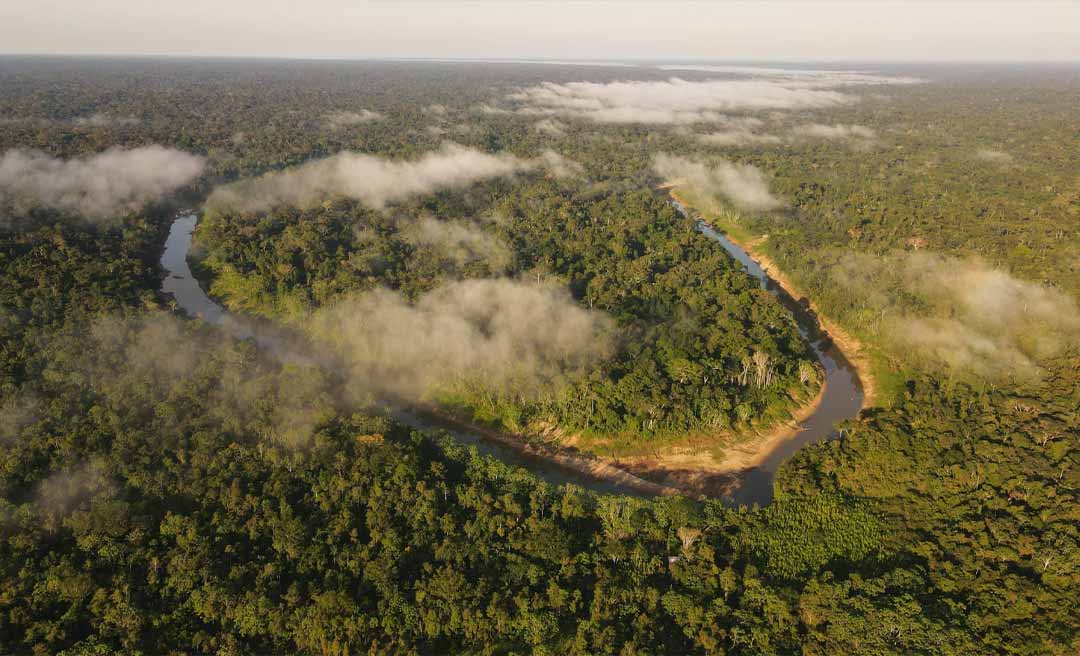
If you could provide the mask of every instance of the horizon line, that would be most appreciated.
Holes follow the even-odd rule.
[[[571,66],[576,65],[602,66],[631,68],[656,63],[689,63],[820,64],[997,64],[1080,65],[1080,59],[877,59],[830,58],[816,59],[752,59],[685,57],[632,58],[628,57],[564,57],[554,58],[535,56],[504,57],[500,56],[465,57],[443,56],[298,56],[257,54],[245,55],[228,54],[122,53],[59,52],[51,53],[22,52],[0,52],[0,58],[166,59],[291,61],[304,62],[365,62],[526,64]]]

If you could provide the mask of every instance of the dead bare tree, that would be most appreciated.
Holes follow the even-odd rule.
[[[1039,445],[1042,447],[1044,447],[1050,442],[1056,439],[1061,436],[1059,434],[1051,433],[1047,433],[1042,436],[1037,440]]]
[[[700,537],[701,533],[700,529],[689,527],[680,527],[677,532],[677,534],[682,544],[683,553],[688,552]]]
[[[742,360],[742,370],[738,377],[738,381],[741,386],[747,386],[749,374],[753,363],[749,357],[744,356]]]
[[[753,355],[752,360],[755,370],[755,383],[759,388],[764,388],[771,384],[774,371],[769,354],[761,351],[756,351]]]

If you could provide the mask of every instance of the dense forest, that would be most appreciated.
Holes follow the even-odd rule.
[[[0,651],[7,653],[377,653],[1070,654],[1080,650],[1080,501],[1077,222],[1080,218],[1077,68],[939,67],[884,71],[922,82],[842,87],[852,99],[829,106],[662,123],[539,111],[552,101],[537,86],[728,79],[733,73],[535,65],[0,58]],[[778,421],[816,385],[804,367],[812,359],[788,312],[654,190],[674,177],[698,193],[702,214],[777,262],[814,304],[864,342],[883,393],[835,439],[802,448],[775,477],[775,500],[765,508],[731,508],[720,499],[607,495],[545,481],[465,447],[444,432],[410,430],[357,387],[405,392],[511,430],[557,423],[596,452],[668,447],[693,431],[737,436],[741,423]],[[406,366],[373,368],[350,334],[352,370],[279,355],[183,315],[159,290],[161,248],[176,208],[266,183],[286,189],[310,163],[346,151],[362,155],[369,190],[377,174],[446,150],[445,141],[469,149],[469,160],[497,174],[384,201],[359,191],[266,207],[205,206],[196,236],[198,277],[229,307],[290,325],[317,341],[380,313],[404,334],[453,302],[479,314],[486,338],[497,336],[504,316],[526,316],[507,343],[539,354],[515,364],[546,386],[527,390],[480,349],[467,357],[486,365],[480,376],[425,376]],[[768,353],[777,366],[769,386],[738,379],[753,353]],[[552,314],[589,330],[605,348],[553,338]],[[133,175],[163,158],[190,173],[168,177]],[[101,172],[130,180],[128,187],[78,186]],[[37,181],[45,174],[72,179],[64,195]],[[503,304],[503,315],[467,304],[480,294]],[[420,352],[433,370],[456,363],[436,350]]]
[[[569,287],[579,303],[613,316],[621,336],[617,353],[566,386],[523,406],[512,397],[491,401],[501,390],[462,384],[432,390],[430,394],[445,406],[467,410],[468,417],[519,431],[537,422],[552,422],[566,430],[616,440],[633,449],[635,440],[682,436],[691,431],[721,431],[754,418],[781,417],[788,406],[812,394],[817,374],[792,320],[777,301],[759,287],[664,200],[646,191],[565,195],[549,180],[484,193],[499,200],[486,227],[469,223],[469,208],[455,208],[450,197],[425,202],[411,212],[444,218],[413,219],[373,212],[356,203],[341,203],[301,212],[291,208],[253,215],[226,211],[208,213],[199,227],[198,240],[206,255],[201,261],[212,281],[209,289],[233,309],[306,324],[318,307],[332,305],[348,294],[382,285],[413,299],[453,278],[522,277]],[[731,383],[756,354],[768,356],[768,380]]]

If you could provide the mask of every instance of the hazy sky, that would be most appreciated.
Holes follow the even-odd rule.
[[[0,0],[0,53],[128,54],[361,58],[383,57],[540,58],[667,58],[795,60],[1080,60],[1080,0],[1044,2],[960,0],[935,2],[928,0],[815,2],[811,0],[659,2],[640,0],[585,1],[581,0],[392,1],[349,0]]]

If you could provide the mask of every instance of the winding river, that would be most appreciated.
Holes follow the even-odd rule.
[[[739,485],[728,498],[733,505],[766,504],[772,500],[774,476],[780,465],[805,445],[837,436],[836,423],[857,417],[863,405],[864,394],[861,382],[853,366],[822,329],[812,313],[783,289],[762,268],[747,252],[700,219],[697,227],[703,234],[716,241],[756,279],[763,288],[773,293],[792,313],[802,334],[824,370],[823,388],[818,405],[813,413],[799,422],[797,431],[770,451],[757,466],[745,472]],[[672,201],[674,206],[685,215],[687,211],[678,201]]]
[[[815,318],[772,280],[747,252],[702,221],[697,226],[703,234],[716,241],[768,290],[774,293],[793,313],[802,332],[825,371],[824,387],[815,411],[798,424],[796,432],[788,439],[781,441],[752,468],[740,473],[733,484],[731,473],[716,475],[724,480],[724,501],[731,505],[767,504],[771,501],[773,476],[779,466],[802,446],[835,436],[835,423],[857,416],[864,398],[858,377],[843,355],[822,332]],[[575,455],[552,452],[516,445],[505,437],[455,425],[450,421],[411,410],[398,409],[391,412],[394,419],[418,429],[438,428],[448,430],[455,438],[507,463],[526,468],[539,477],[554,484],[573,483],[597,492],[648,496],[677,492],[672,488],[649,482],[614,467]],[[169,232],[161,262],[166,275],[161,292],[174,298],[178,306],[191,316],[200,318],[237,337],[255,339],[259,345],[276,352],[283,352],[281,339],[273,329],[231,314],[207,296],[190,270],[187,260],[197,219],[196,213],[184,212],[175,219]],[[685,214],[685,209],[676,202],[675,206]]]
[[[275,334],[272,327],[229,313],[206,294],[192,273],[187,260],[197,219],[195,213],[182,213],[172,223],[161,261],[166,276],[162,285],[162,291],[176,300],[177,305],[190,316],[215,325],[235,337],[253,339],[261,346],[277,354],[288,353],[289,349],[282,348],[283,339]],[[573,483],[600,493],[648,495],[650,491],[638,489],[634,484],[637,478],[627,474],[624,481],[613,480],[606,476],[595,476],[552,462],[550,458],[511,447],[503,441],[474,432],[456,429],[437,419],[427,417],[418,411],[397,408],[391,411],[391,416],[396,420],[419,430],[438,429],[446,430],[459,441],[476,447],[479,452],[496,458],[509,464],[526,468],[539,477],[553,484]]]

